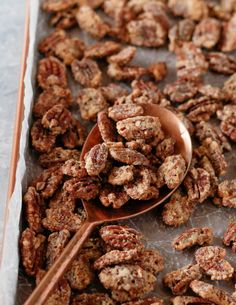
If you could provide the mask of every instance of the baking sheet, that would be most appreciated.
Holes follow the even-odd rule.
[[[29,144],[29,127],[31,124],[31,111],[33,103],[38,93],[35,81],[37,62],[40,57],[37,51],[37,45],[39,41],[49,33],[53,29],[48,27],[48,16],[39,9],[40,0],[30,0],[30,42],[25,79],[24,117],[20,142],[20,157],[17,168],[15,188],[10,202],[8,206],[8,216],[6,226],[6,233],[4,237],[2,263],[0,273],[1,284],[0,287],[0,304],[5,305],[22,305],[32,290],[34,284],[25,275],[19,264],[18,240],[21,229],[21,200],[22,194],[26,189],[28,182],[39,173],[39,167],[35,166],[36,158],[30,149]],[[219,208],[215,207],[210,201],[198,206],[190,220],[187,224],[178,228],[167,227],[163,223],[160,215],[161,207],[158,208],[148,213],[125,222],[127,224],[141,231],[145,236],[147,240],[147,246],[159,249],[166,261],[164,270],[158,275],[155,291],[151,294],[159,296],[167,301],[171,295],[169,291],[162,284],[162,279],[165,273],[183,266],[193,261],[193,256],[194,250],[179,252],[174,251],[171,245],[173,238],[188,228],[199,226],[209,226],[213,228],[214,234],[214,245],[222,245],[222,237],[229,220],[236,218],[236,210]],[[174,81],[176,76],[175,71],[175,56],[167,51],[166,48],[155,49],[139,48],[134,62],[142,66],[146,66],[157,61],[166,61],[168,68],[168,75],[165,81],[160,86],[161,89],[165,83]],[[228,171],[225,178],[235,178],[236,162],[236,147],[234,144],[232,153],[227,153],[226,157],[229,163]],[[205,78],[205,83],[221,86],[225,78],[224,76],[208,73]],[[77,30],[73,30],[72,35],[78,36],[84,40],[87,45],[91,44],[96,41],[92,39],[86,33],[82,33]],[[234,283],[231,281],[227,282],[213,282],[232,293],[234,289]],[[236,267],[235,254],[229,249],[227,249],[227,258],[235,268]],[[70,86],[75,97],[80,89],[79,85],[74,83],[70,76]],[[104,84],[109,83],[107,76],[104,80]],[[79,112],[75,109],[77,116]]]

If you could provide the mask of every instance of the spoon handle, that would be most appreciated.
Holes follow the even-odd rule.
[[[59,257],[54,263],[49,270],[45,275],[42,280],[24,304],[25,305],[44,305],[49,295],[53,290],[60,279],[63,275],[70,264],[77,255],[83,244],[92,232],[97,223],[94,222],[85,221],[80,228],[73,237],[63,251]]]

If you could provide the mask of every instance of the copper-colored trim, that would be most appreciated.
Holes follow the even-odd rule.
[[[4,213],[4,217],[3,236],[4,238],[6,228],[6,224],[8,217],[8,209],[9,201],[13,192],[15,185],[15,180],[17,164],[19,157],[20,138],[21,132],[22,123],[24,108],[24,79],[25,75],[27,58],[29,47],[29,33],[30,11],[30,0],[26,0],[25,24],[24,29],[24,41],[22,54],[21,59],[21,68],[19,84],[17,103],[16,115],[14,131],[12,149],[10,168],[9,177],[9,183],[8,188],[7,199]],[[0,258],[0,264],[2,257],[2,251],[1,249]],[[2,247],[3,250],[3,244]]]

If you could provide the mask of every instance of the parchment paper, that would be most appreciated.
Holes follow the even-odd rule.
[[[22,194],[25,190],[29,181],[39,172],[35,157],[29,147],[29,127],[31,123],[31,111],[33,103],[37,94],[37,89],[35,83],[35,78],[38,58],[37,45],[41,38],[46,36],[52,29],[48,27],[48,16],[39,10],[40,0],[31,0],[30,5],[30,44],[25,79],[24,118],[20,142],[20,157],[17,168],[15,189],[10,202],[8,211],[6,211],[7,219],[5,234],[3,242],[3,252],[2,263],[0,273],[0,304],[5,305],[22,304],[32,290],[33,284],[24,273],[19,266],[19,254],[18,245],[19,233],[21,230],[21,202]],[[162,282],[163,275],[167,272],[174,270],[194,261],[193,255],[194,250],[179,252],[174,251],[171,245],[173,238],[188,228],[202,226],[209,226],[213,228],[214,234],[214,245],[222,245],[222,237],[229,220],[236,218],[236,210],[223,208],[217,208],[211,202],[207,202],[198,206],[193,215],[187,224],[178,228],[174,228],[165,226],[162,221],[160,215],[161,208],[158,208],[142,216],[137,217],[125,222],[140,231],[144,234],[147,240],[147,246],[159,249],[165,258],[165,270],[158,275],[157,280],[156,288],[152,295],[156,295],[165,299],[167,305],[170,295],[170,291],[163,287]],[[134,62],[142,66],[146,66],[151,63],[162,60],[166,61],[168,68],[168,75],[161,87],[167,82],[172,82],[175,78],[175,56],[168,52],[166,48],[155,49],[139,48]],[[227,159],[229,163],[228,171],[225,178],[235,178],[236,162],[235,152],[236,146],[234,145],[232,153],[227,153]],[[217,86],[221,86],[225,78],[224,76],[219,76],[208,73],[205,79],[205,83],[209,83]],[[81,37],[87,45],[95,42],[86,33],[82,33],[77,30],[73,30],[72,34]],[[226,282],[213,282],[232,293],[235,285],[232,281]],[[227,251],[227,258],[235,268],[236,266],[235,255],[230,248]],[[81,87],[72,81],[70,76],[70,85],[73,91],[75,97]],[[109,82],[109,78],[104,78],[104,84]],[[79,112],[75,109],[76,116]]]

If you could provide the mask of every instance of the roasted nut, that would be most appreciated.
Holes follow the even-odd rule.
[[[236,29],[236,14],[234,14],[229,21],[224,24],[223,27],[222,36],[221,47],[221,51],[226,52],[234,51],[236,48],[236,39],[234,34]]]
[[[198,245],[203,246],[201,245],[207,244],[208,245],[212,243],[213,239],[213,234],[212,229],[207,227],[202,227],[204,228],[195,228],[189,229],[185,231],[181,234],[175,238],[172,244],[175,249],[179,251],[181,251],[187,248],[194,247],[192,246]]]
[[[110,77],[114,79],[119,81],[126,80],[132,80],[137,79],[147,74],[147,69],[139,66],[123,66],[123,67],[116,64],[109,64],[108,66],[107,73]]]
[[[68,176],[82,178],[82,177],[86,177],[88,174],[85,167],[85,163],[86,162],[73,159],[69,159],[62,165],[61,169],[63,174]]]
[[[181,43],[185,42],[190,41],[192,40],[192,36],[195,28],[195,22],[190,19],[184,19],[182,20],[181,20],[169,30],[168,37],[170,42],[169,45],[169,51],[174,52],[175,52],[177,47],[181,45]]]
[[[109,63],[113,64],[117,64],[119,66],[124,66],[131,62],[134,57],[136,53],[136,48],[131,46],[129,46],[123,49],[117,54],[111,56],[107,59]]]
[[[195,280],[191,282],[190,286],[193,291],[200,296],[218,305],[233,305],[235,304],[235,300],[225,291],[218,288],[212,285],[202,281]]]
[[[195,305],[193,304],[199,305],[199,304],[203,305],[207,304],[210,305],[214,305],[213,303],[206,299],[201,298],[193,296],[178,296],[172,299],[171,300],[172,304],[175,305]]]
[[[101,85],[102,77],[102,73],[98,65],[94,60],[88,58],[84,58],[80,61],[76,60],[76,59],[72,61],[71,67],[72,71],[75,81],[80,83],[82,86],[87,87],[97,87]]]
[[[167,67],[165,62],[156,62],[158,63],[154,63],[149,66],[148,67],[148,71],[153,78],[158,82],[162,80],[166,77],[167,73]]]
[[[48,240],[47,246],[46,259],[47,269],[49,269],[60,255],[68,242],[70,237],[70,232],[67,230],[65,229],[58,232],[55,232],[49,235]]]
[[[160,118],[149,116],[135,116],[137,117],[125,119],[121,121],[117,122],[117,127],[118,133],[122,136],[127,140],[146,139],[146,140],[154,138],[158,141],[158,140],[161,141],[164,137],[163,131],[161,129],[161,125],[159,119]]]
[[[173,83],[169,84],[166,85],[164,89],[164,94],[168,96],[171,100],[173,102],[181,103],[187,100],[188,100],[196,95],[198,91],[199,83],[190,81],[180,80],[178,80]]]
[[[102,204],[107,207],[110,206],[117,209],[124,205],[126,203],[127,203],[130,198],[128,195],[122,188],[114,187],[107,185],[100,191],[99,198]]]
[[[115,225],[108,225],[103,227],[102,227],[99,232],[101,237],[105,243],[108,251],[111,250],[120,250],[124,251],[125,250],[136,249],[140,250],[143,249],[143,245],[141,241],[143,239],[143,235],[139,232],[134,229],[127,226]]]
[[[48,230],[52,232],[64,230],[68,230],[70,232],[76,232],[81,226],[82,220],[83,222],[83,217],[80,215],[72,212],[72,211],[65,208],[58,208],[54,209],[51,208],[46,210],[46,216],[47,217],[42,220],[42,225]]]
[[[98,113],[97,118],[97,122],[100,133],[102,138],[104,142],[115,142],[117,138],[117,133],[115,124],[108,116],[106,111],[102,111]]]
[[[33,112],[34,116],[40,118],[51,108],[56,105],[61,105],[66,108],[68,108],[72,105],[73,98],[69,89],[62,88],[58,86],[53,86],[43,91],[39,96],[35,104],[34,103]]]
[[[107,57],[111,55],[120,51],[121,47],[122,46],[118,43],[113,41],[106,41],[104,42],[98,43],[90,46],[86,48],[85,53],[85,57],[94,58],[102,58]]]
[[[140,139],[135,140],[137,141],[132,140],[134,141],[129,141],[125,143],[125,146],[130,149],[134,150],[138,150],[139,151],[145,155],[146,155],[150,154],[152,150],[152,146],[150,144],[146,144],[145,141],[146,140]]]
[[[193,35],[193,41],[196,46],[199,47],[210,49],[216,46],[220,38],[221,32],[221,22],[214,18],[205,18],[201,20],[199,24],[197,24]]]
[[[66,273],[65,277],[68,281],[72,289],[76,289],[81,290],[85,289],[92,281],[94,277],[94,275],[92,271],[89,263],[83,256],[79,256],[79,258],[75,259],[72,263],[69,270]]]
[[[109,27],[100,17],[91,7],[87,6],[81,6],[77,13],[76,14],[76,18],[78,23],[81,28],[95,38],[100,39],[104,37],[108,32],[109,31]]]
[[[156,277],[152,274],[144,270],[140,267],[136,265],[132,266],[133,265],[120,265],[112,267],[108,267],[102,270],[99,275],[99,278],[101,282],[106,289],[112,289],[112,298],[118,301],[122,302],[127,301],[141,297],[154,289],[154,284],[156,281]]]
[[[236,222],[234,221],[235,222],[231,222],[228,226],[224,234],[223,243],[227,246],[232,246],[232,249],[235,253],[236,251]]]
[[[40,165],[43,167],[49,167],[63,163],[68,160],[71,159],[79,160],[80,156],[80,152],[77,150],[64,149],[60,147],[55,147],[57,148],[52,149],[50,153],[40,155],[39,160]]]
[[[56,29],[55,31],[51,33],[40,42],[38,46],[38,50],[42,53],[47,56],[52,55],[54,55],[56,45],[61,41],[65,39],[67,34],[66,33],[65,31],[60,29]]]
[[[27,220],[30,229],[31,229],[37,233],[41,231],[42,231],[41,221],[45,210],[45,206],[43,201],[39,195],[34,187],[28,187],[27,191],[24,195],[23,199],[25,216]]]
[[[204,96],[214,99],[218,101],[224,101],[222,102],[229,100],[229,96],[228,95],[223,89],[207,84],[208,85],[200,85],[199,89],[199,93],[203,95]]]
[[[224,82],[224,86],[223,89],[228,95],[231,100],[234,101],[236,97],[236,73],[234,73]],[[229,111],[232,106],[232,110],[233,109],[235,105],[226,105],[225,108]]]
[[[42,124],[40,119],[36,121],[35,121],[31,129],[30,133],[31,135],[32,145],[35,150],[41,153],[47,153],[51,151],[55,144],[56,140],[56,136],[52,134],[49,130],[43,128]]]
[[[119,98],[123,96],[127,96],[128,94],[128,90],[124,88],[120,85],[115,83],[109,83],[108,85],[100,88],[102,94],[108,102],[113,103]]]
[[[108,178],[108,182],[113,185],[122,185],[126,184],[134,179],[134,167],[131,165],[126,165],[128,166],[113,167],[109,174]]]
[[[80,109],[81,117],[86,120],[96,120],[97,114],[108,107],[108,105],[100,90],[92,88],[81,89],[78,95],[77,102],[79,105]]]
[[[49,204],[49,208],[55,209],[60,208],[64,208],[69,210],[74,211],[76,203],[76,201],[74,197],[69,193],[62,189],[58,191],[57,191],[51,199],[50,198]]]
[[[86,154],[85,159],[85,167],[87,171],[90,176],[96,176],[98,175],[105,169],[108,156],[108,149],[105,143],[101,143],[103,144],[99,144],[95,145],[92,149],[91,147],[90,151]]]
[[[38,83],[41,88],[46,89],[51,87],[57,85],[63,88],[67,88],[67,81],[66,68],[64,64],[56,58],[52,56],[39,60],[37,77]]]
[[[166,138],[161,142],[160,142],[156,148],[156,156],[159,158],[164,161],[166,158],[167,157],[174,154],[175,146],[176,141],[173,138],[169,137],[170,138]]]
[[[145,82],[142,80],[134,80],[131,84],[131,86],[133,90],[132,95],[132,99],[131,99],[133,103],[149,103],[160,104],[160,103],[163,98],[164,97],[162,93],[158,88],[155,83],[151,82],[152,81],[146,82]]]
[[[107,295],[109,294],[101,293],[94,293],[86,294],[88,293],[84,293],[82,294],[81,294],[73,296],[71,305],[115,305],[115,304],[111,298]]]
[[[202,275],[199,265],[196,265],[190,264],[188,265],[183,267],[177,270],[171,272],[165,275],[163,279],[163,283],[168,287],[169,287],[174,295],[180,295],[184,294],[187,290],[189,286],[192,281],[197,279],[201,279]]]
[[[190,202],[187,197],[187,196],[182,195],[180,191],[176,191],[171,197],[171,198],[169,202],[165,204],[162,216],[164,223],[171,226],[178,226],[187,222],[193,212],[195,206],[194,203]]]
[[[55,105],[46,112],[42,118],[42,123],[43,127],[50,130],[53,135],[55,135],[64,134],[70,126],[72,122],[72,116],[71,112],[66,109],[63,105]]]
[[[198,249],[195,253],[195,258],[197,262],[201,268],[205,273],[211,277],[211,280],[226,280],[232,277],[234,272],[234,268],[229,264],[229,262],[224,259],[226,252],[223,248],[215,246],[208,246]]]
[[[181,16],[187,18],[189,18],[196,21],[200,20],[204,17],[207,16],[208,12],[207,4],[202,0],[168,0],[168,5],[172,12],[175,16]]]
[[[22,262],[25,269],[25,271],[28,275],[32,276],[36,275],[37,272],[39,268],[41,268],[43,263],[45,251],[45,240],[46,240],[45,236],[44,236],[40,234],[36,235],[36,234],[32,229],[26,228],[28,229],[24,230],[21,236],[20,243],[20,247]]]
[[[236,208],[236,194],[235,190],[236,184],[236,180],[232,179],[234,180],[225,180],[218,185],[218,189],[217,194],[219,198],[215,197],[213,202],[217,205],[218,205],[231,208]]]
[[[76,4],[75,6],[72,7],[62,11],[57,12],[53,15],[51,17],[49,21],[49,24],[59,29],[63,29],[65,30],[70,29],[76,26],[77,25],[77,21],[75,17],[75,15],[77,11],[78,8]]]
[[[164,304],[162,299],[155,297],[148,297],[150,298],[140,299],[136,301],[134,301],[123,303],[121,304],[123,305],[162,305]]]
[[[42,5],[42,9],[46,11],[47,12],[56,12],[65,10],[71,7],[77,3],[77,0],[44,0],[43,4]]]
[[[73,118],[72,123],[67,131],[63,134],[62,139],[63,145],[67,148],[71,149],[82,146],[84,143],[86,139],[87,135],[87,130],[85,126],[80,123],[80,121]]]
[[[135,264],[139,265],[140,267],[149,272],[150,272],[155,275],[162,271],[164,268],[164,260],[160,253],[157,249],[146,249],[142,251],[141,251],[138,256],[136,260],[135,258]]]
[[[149,165],[149,160],[142,154],[134,150],[132,150],[128,148],[123,148],[115,147],[109,149],[110,156],[115,160],[129,165],[141,165],[145,166]]]
[[[119,105],[114,105],[108,109],[108,116],[117,122],[125,119],[138,116],[143,114],[143,108],[142,106],[130,103],[125,104]]]
[[[230,75],[236,72],[236,59],[234,56],[220,52],[211,52],[206,55],[209,65],[209,68],[211,71],[223,74],[228,74]]]
[[[201,49],[197,48],[192,42],[184,42],[183,44],[176,49],[177,61],[176,60],[177,77],[180,79],[188,80],[193,81],[199,80],[199,79],[203,74],[207,72],[208,66],[208,64],[203,53],[202,53]]]

